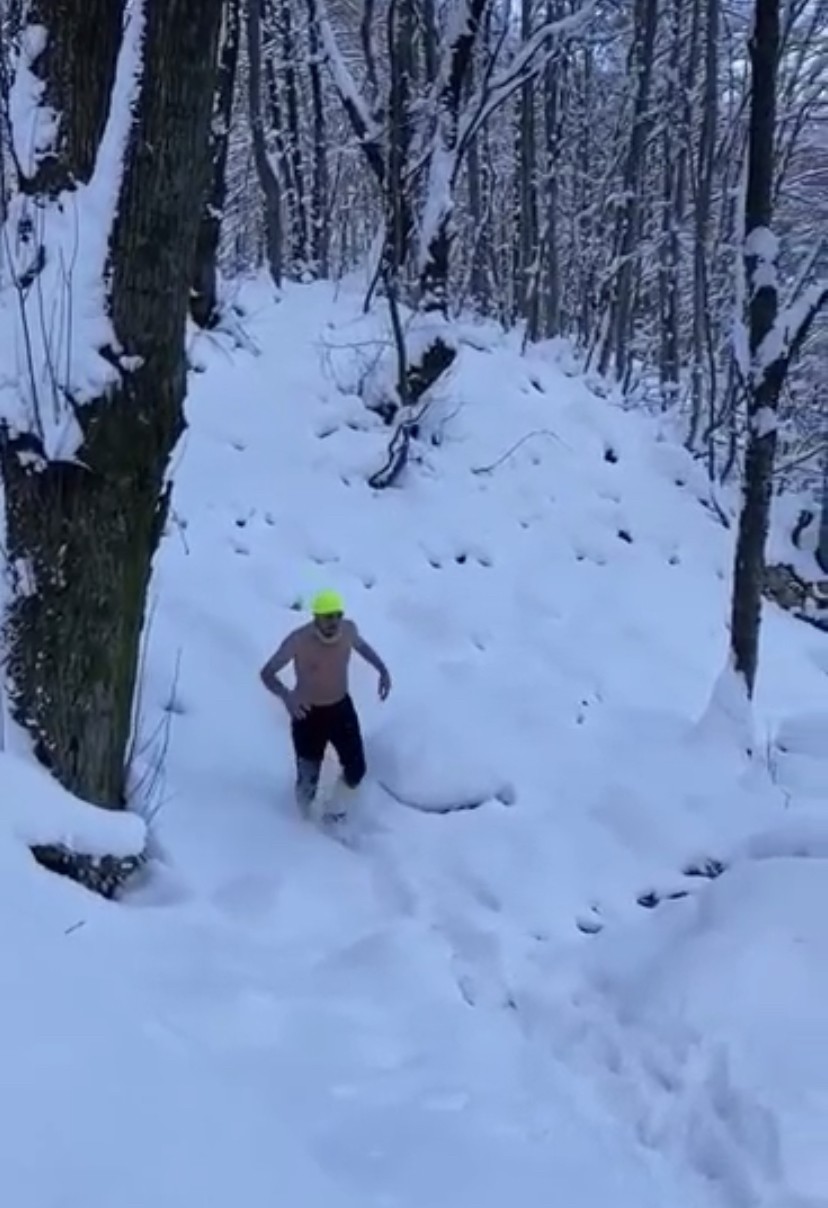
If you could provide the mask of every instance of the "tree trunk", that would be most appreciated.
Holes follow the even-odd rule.
[[[299,96],[296,69],[296,55],[291,0],[266,0],[265,15],[265,62],[274,128],[273,132],[276,136],[287,223],[287,273],[292,280],[302,281],[309,264],[309,236],[307,203],[305,193],[305,177],[300,130]]]
[[[4,434],[0,453],[5,489],[8,552],[15,576],[5,635],[15,717],[33,734],[37,754],[68,789],[95,803],[115,808],[126,804],[125,767],[148,579],[167,509],[166,473],[169,457],[184,427],[186,316],[199,216],[209,172],[209,129],[222,0],[181,0],[175,5],[147,4],[140,95],[127,149],[117,215],[110,246],[110,313],[119,348],[106,355],[120,369],[117,383],[107,396],[73,408],[83,437],[73,463],[33,458],[37,443],[31,436]]]
[[[563,296],[559,239],[559,185],[562,108],[566,96],[565,63],[555,56],[546,66],[543,79],[544,151],[545,161],[543,267],[543,334],[547,339],[560,335],[562,330],[562,304]],[[547,0],[545,21],[549,22],[561,16],[561,7],[552,0]]]
[[[330,236],[328,144],[321,65],[322,56],[318,32],[318,14],[316,0],[308,0],[308,32],[309,68],[312,116],[313,151],[312,196],[310,224],[311,257],[315,273],[324,278],[330,275]]]
[[[415,28],[413,6],[405,0],[400,4],[395,0],[391,0],[388,18],[389,91],[388,97],[389,130],[385,184],[385,246],[383,258],[383,273],[388,289],[397,292],[398,279],[406,263],[411,241],[412,223],[406,178],[409,161],[413,122],[411,109],[412,83],[414,68],[414,32]]]
[[[484,192],[480,148],[481,134],[474,134],[469,143],[466,166],[467,176],[468,199],[472,244],[470,255],[470,281],[469,286],[474,305],[484,313],[488,313],[490,304],[490,291],[487,271],[488,235],[488,223],[484,208],[483,196]]]
[[[693,314],[691,388],[692,407],[688,443],[691,448],[695,445],[704,410],[705,374],[704,370],[711,339],[711,324],[709,312],[709,290],[710,226],[715,176],[715,157],[719,102],[719,22],[720,0],[705,0],[704,82],[702,104],[702,118],[696,167],[693,255]],[[707,384],[709,417],[712,423],[716,395],[715,358],[710,356],[710,380]]]
[[[770,231],[773,210],[776,97],[780,33],[779,0],[756,0],[753,33],[749,43],[751,91],[747,187],[745,205],[745,268],[749,305],[750,378],[747,384],[749,428],[744,470],[743,495],[736,548],[731,619],[731,648],[735,670],[743,676],[749,697],[753,694],[756,679],[766,545],[770,520],[773,470],[777,444],[776,407],[784,376],[779,360],[766,368],[757,364],[759,349],[775,324],[778,308],[775,249]]]
[[[451,250],[454,236],[454,194],[458,164],[458,135],[459,113],[466,78],[472,62],[472,54],[486,8],[486,0],[469,0],[464,23],[455,30],[445,49],[445,62],[440,73],[442,80],[436,99],[436,126],[430,159],[426,206],[429,211],[429,225],[424,233],[421,251],[420,276],[421,309],[426,312],[437,312],[447,315],[449,307],[449,277]]]
[[[97,153],[106,123],[110,96],[114,80],[124,16],[124,0],[35,0],[33,16],[46,30],[47,42],[35,69],[46,84],[44,100],[60,117],[57,139],[50,153],[41,159],[33,176],[20,183],[27,193],[56,194],[76,181],[88,183],[95,166]]]
[[[191,309],[193,319],[202,329],[215,327],[220,317],[218,294],[218,254],[224,209],[227,197],[227,166],[231,120],[240,42],[240,0],[225,0],[223,29],[219,61],[218,85],[216,91],[211,132],[211,152],[212,174],[211,186],[202,211],[197,240]]]
[[[537,145],[535,110],[535,80],[529,77],[521,86],[518,116],[519,214],[517,251],[519,256],[517,283],[518,306],[527,326],[527,338],[534,343],[540,335],[540,319],[538,278],[540,269],[539,244]],[[533,0],[521,0],[521,38],[527,43],[533,31]]]
[[[681,48],[684,37],[682,14],[686,0],[673,0],[671,15],[671,42],[664,105],[664,126],[661,139],[663,156],[661,236],[659,251],[659,331],[660,349],[659,364],[662,404],[670,408],[678,402],[681,356],[680,323],[681,230],[683,223],[683,161],[686,142],[690,136],[689,124],[686,128],[683,118],[686,107],[679,95],[680,87]]]
[[[252,146],[257,175],[264,202],[264,218],[266,253],[270,273],[276,287],[281,288],[283,272],[283,238],[281,189],[268,153],[263,124],[261,90],[262,41],[261,36],[263,0],[246,0],[248,67],[248,96]]]
[[[750,42],[751,94],[745,222],[744,266],[749,312],[749,366],[741,366],[748,407],[748,431],[741,512],[736,546],[731,621],[731,651],[734,668],[744,679],[748,695],[752,696],[756,679],[767,539],[770,525],[774,465],[778,440],[777,416],[780,396],[791,364],[822,307],[828,304],[828,282],[800,291],[784,314],[779,313],[778,282],[778,245],[771,231],[775,185],[776,114],[780,44],[780,0],[756,0],[754,30]]]

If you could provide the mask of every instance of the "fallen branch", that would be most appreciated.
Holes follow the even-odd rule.
[[[488,465],[477,467],[472,467],[472,474],[481,475],[491,473],[506,461],[524,444],[531,439],[538,436],[545,436],[556,440],[565,447],[570,448],[558,435],[550,430],[542,429],[533,431],[525,435],[505,452],[500,458]]]

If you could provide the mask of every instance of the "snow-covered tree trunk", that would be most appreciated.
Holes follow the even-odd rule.
[[[736,357],[747,396],[748,432],[744,471],[743,496],[736,547],[731,622],[731,649],[735,671],[743,677],[749,696],[753,693],[756,680],[766,546],[770,520],[774,465],[778,439],[777,414],[780,394],[792,358],[801,345],[818,311],[828,298],[828,286],[814,286],[780,314],[778,270],[778,242],[771,230],[773,214],[777,94],[780,41],[780,0],[756,0],[753,30],[749,45],[751,92],[745,223],[744,261],[749,323],[747,346],[737,337]]]
[[[37,72],[45,85],[43,115],[48,107],[59,121],[47,153],[39,156],[34,178],[24,174],[20,185],[29,192],[56,195],[75,181],[86,182],[91,178],[107,118],[109,100],[115,76],[125,5],[124,0],[35,0],[22,10],[26,27],[24,36],[30,51],[42,42],[42,51],[37,57]]]
[[[461,154],[459,120],[464,87],[487,0],[458,0],[457,12],[452,14],[450,31],[446,36],[442,60],[438,73],[435,121],[426,187],[426,197],[420,232],[421,241],[419,270],[421,305],[425,312],[438,312],[447,316],[449,307],[449,278],[451,247],[454,234],[455,189]]]
[[[227,169],[230,129],[240,44],[241,0],[224,0],[224,14],[217,85],[211,131],[211,184],[202,212],[197,241],[191,304],[191,311],[194,321],[203,328],[214,327],[220,316],[218,293],[218,256],[222,221],[227,195]]]
[[[89,343],[63,364],[51,364],[53,395],[46,405],[37,397],[34,371],[29,394],[0,441],[13,595],[6,620],[7,666],[15,715],[34,737],[36,753],[66,787],[98,805],[118,807],[126,803],[125,768],[147,588],[153,555],[167,515],[167,462],[184,426],[183,403],[186,382],[185,331],[198,223],[209,174],[209,131],[222,0],[181,0],[175,6],[135,1],[130,9],[111,98],[105,141],[94,166],[98,201],[107,199],[113,216],[108,242],[103,235],[99,276],[89,296],[78,299],[79,320],[96,291],[106,299],[111,333],[107,341],[100,324],[89,330]],[[46,232],[37,271],[52,283],[63,208],[40,196]],[[62,102],[72,109],[75,95],[63,80]],[[92,210],[88,222],[106,222],[105,215]],[[74,381],[85,374],[83,394]]]

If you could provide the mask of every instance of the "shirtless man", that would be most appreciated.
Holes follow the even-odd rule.
[[[336,592],[328,590],[319,593],[312,602],[312,621],[290,633],[259,673],[265,687],[285,704],[290,716],[297,771],[296,795],[299,808],[307,815],[316,794],[324,755],[328,742],[334,747],[342,768],[342,781],[349,790],[357,789],[366,772],[364,749],[358,716],[348,688],[348,671],[351,654],[355,650],[379,673],[378,694],[384,701],[390,692],[391,678],[383,660],[360,635],[356,625],[344,616],[344,602]],[[291,691],[279,678],[279,672],[293,662],[297,684]]]

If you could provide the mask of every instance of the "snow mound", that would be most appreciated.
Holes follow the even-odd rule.
[[[108,811],[91,807],[64,790],[45,770],[29,760],[9,753],[0,753],[0,798],[3,804],[0,813],[0,837],[28,847],[53,845],[64,846],[71,851],[94,857],[110,856],[121,857],[138,856],[144,851],[147,838],[145,822],[134,813]]]

